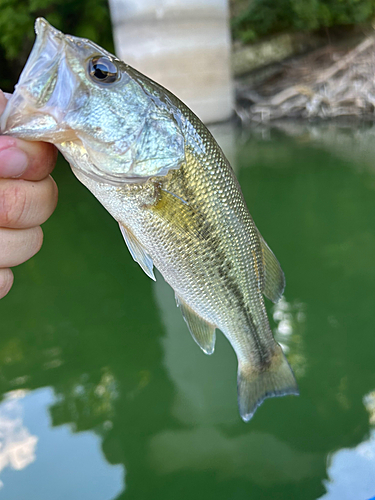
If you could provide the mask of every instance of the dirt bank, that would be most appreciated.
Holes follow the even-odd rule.
[[[243,122],[264,123],[285,118],[326,119],[341,117],[352,117],[375,120],[375,35],[371,32],[366,36],[361,36],[342,42],[327,44],[305,54],[290,58],[258,68],[245,75],[236,78],[237,114]]]

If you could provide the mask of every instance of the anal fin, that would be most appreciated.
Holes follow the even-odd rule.
[[[214,352],[215,342],[215,326],[209,323],[200,317],[176,294],[176,300],[178,307],[180,307],[184,319],[194,340],[206,354],[210,355]]]
[[[119,224],[120,229],[130,253],[133,258],[140,266],[143,270],[152,280],[156,281],[153,270],[153,261],[144,248],[139,242],[130,230],[129,230],[121,224]]]

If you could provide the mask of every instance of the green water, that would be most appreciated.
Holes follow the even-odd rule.
[[[142,500],[349,499],[366,500],[375,495],[375,160],[375,143],[371,129],[339,128],[301,130],[294,139],[279,131],[238,133],[231,151],[246,201],[258,226],[283,266],[287,282],[285,297],[276,307],[268,303],[271,324],[279,341],[284,345],[300,386],[301,396],[266,400],[248,425],[239,420],[236,399],[236,360],[231,347],[220,333],[214,356],[205,356],[192,340],[175,304],[172,292],[159,276],[154,284],[130,257],[115,222],[75,178],[62,160],[53,174],[60,188],[60,201],[54,216],[44,225],[45,243],[38,256],[15,270],[15,284],[10,294],[0,302],[0,488],[0,498],[7,500]]]

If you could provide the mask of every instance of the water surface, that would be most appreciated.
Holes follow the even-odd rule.
[[[29,262],[15,269],[15,284],[10,294],[0,302],[0,498],[7,500],[121,500],[165,500],[322,499],[326,500],[365,499],[375,496],[375,337],[374,333],[375,273],[375,142],[372,128],[308,127],[293,123],[287,132],[278,130],[239,132],[224,145],[233,161],[249,208],[261,232],[282,264],[288,285],[279,305],[267,304],[273,330],[286,351],[298,379],[301,396],[266,400],[248,425],[239,419],[236,400],[236,360],[228,341],[219,333],[215,355],[206,357],[192,340],[174,302],[173,292],[158,274],[154,284],[130,257],[115,222],[75,178],[61,159],[54,174],[60,190],[60,203],[53,217],[44,225],[45,243],[40,253]]]

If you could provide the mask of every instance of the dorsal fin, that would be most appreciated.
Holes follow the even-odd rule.
[[[136,238],[131,231],[121,224],[119,224],[120,229],[123,236],[126,244],[133,258],[140,266],[147,275],[152,279],[156,281],[153,271],[153,262],[151,258],[147,253],[143,246],[139,242]]]
[[[263,294],[274,303],[278,301],[282,295],[285,287],[285,279],[284,274],[278,261],[273,253],[261,235],[259,234],[262,252],[262,257],[264,272],[264,283],[262,289]]]
[[[215,342],[215,326],[214,326],[207,322],[199,316],[176,294],[176,298],[177,306],[180,307],[184,319],[194,340],[206,354],[210,355],[214,352]]]

